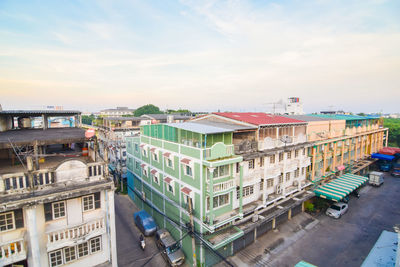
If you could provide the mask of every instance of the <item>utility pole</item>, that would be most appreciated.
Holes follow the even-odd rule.
[[[193,266],[196,267],[197,267],[196,254],[195,240],[194,233],[194,222],[193,215],[192,198],[190,197],[188,197],[188,205],[190,217],[191,234],[192,240],[192,246],[193,262]]]

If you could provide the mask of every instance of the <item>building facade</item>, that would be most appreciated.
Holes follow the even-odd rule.
[[[9,127],[0,132],[0,266],[11,266],[11,265],[40,267],[45,266],[93,266],[101,264],[117,267],[117,259],[115,237],[114,199],[114,187],[105,162],[98,156],[96,141],[85,139],[85,131],[76,127],[39,129]],[[22,118],[29,118],[29,112],[11,111],[0,111],[0,120],[8,125],[7,121]],[[47,115],[58,116],[47,111]],[[31,114],[36,116],[39,111]],[[88,150],[82,150],[86,146]]]

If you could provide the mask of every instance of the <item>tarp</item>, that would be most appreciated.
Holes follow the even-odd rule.
[[[332,181],[321,186],[314,190],[315,195],[319,197],[332,200],[338,202],[348,195],[353,191],[368,181],[368,178],[361,176],[349,173],[347,173]]]
[[[400,148],[392,147],[384,147],[379,150],[379,154],[394,155],[397,153],[400,153]]]
[[[374,158],[382,160],[386,160],[391,161],[395,159],[395,157],[394,156],[388,155],[377,153],[373,153],[371,156],[371,158]]]

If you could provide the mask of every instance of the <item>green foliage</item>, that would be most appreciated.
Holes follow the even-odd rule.
[[[366,116],[366,114],[364,113],[359,113],[355,115],[362,116]]]
[[[90,116],[84,115],[82,115],[82,123],[87,125],[91,125],[93,120],[95,119],[95,117],[92,113]]]
[[[135,118],[136,117],[140,117],[141,115],[148,114],[163,114],[162,110],[161,112],[159,108],[159,107],[153,105],[153,104],[149,104],[138,108],[134,113]]]
[[[389,118],[385,118],[384,121],[384,126],[385,128],[389,128],[389,135],[388,146],[393,147],[400,147],[400,119]]]
[[[305,210],[309,212],[313,212],[315,210],[314,205],[315,204],[310,203],[312,202],[307,201],[305,203],[304,201],[304,206]]]
[[[174,109],[169,109],[165,112],[169,114],[177,114],[175,113],[182,114],[190,114],[191,112],[190,110],[184,109],[172,110]]]

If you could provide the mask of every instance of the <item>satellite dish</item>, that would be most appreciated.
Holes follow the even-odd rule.
[[[292,137],[287,135],[285,135],[281,137],[280,139],[283,143],[287,144],[285,143],[292,143]]]
[[[95,130],[93,129],[89,129],[85,131],[85,137],[88,139],[92,138],[95,134]]]

